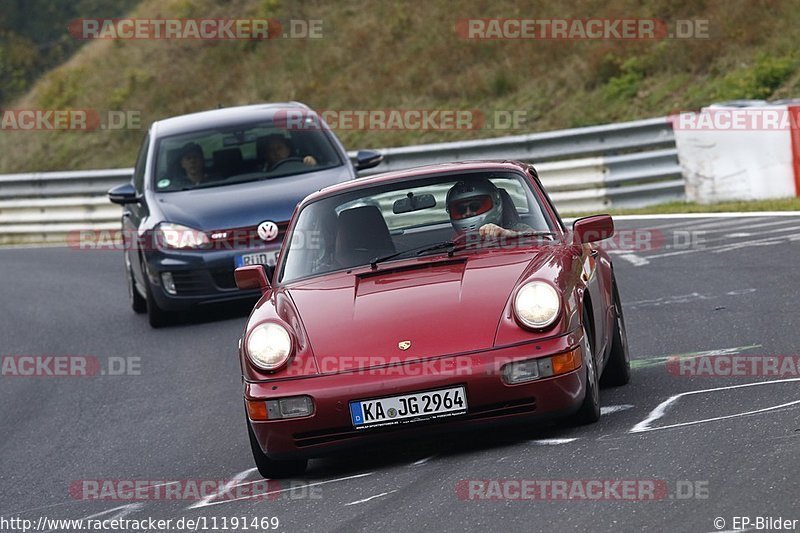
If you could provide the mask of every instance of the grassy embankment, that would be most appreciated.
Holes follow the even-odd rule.
[[[43,76],[27,95],[9,107],[20,108],[122,110],[140,114],[143,129],[88,132],[3,132],[0,136],[0,173],[131,166],[145,127],[158,118],[215,107],[270,101],[299,100],[319,109],[479,109],[491,119],[495,111],[524,110],[528,121],[518,130],[483,129],[455,132],[337,130],[349,149],[394,146],[524,133],[651,117],[731,98],[776,98],[800,95],[800,57],[796,45],[796,28],[800,26],[800,12],[793,1],[710,0],[705,2],[605,0],[543,2],[537,6],[523,6],[512,0],[452,2],[441,0],[425,2],[375,2],[364,0],[338,2],[259,0],[143,0],[130,16],[156,18],[268,17],[323,20],[323,39],[278,39],[265,42],[237,41],[99,41],[88,43],[67,63]],[[466,41],[453,31],[457,20],[474,17],[611,18],[708,19],[711,39],[641,41]]]

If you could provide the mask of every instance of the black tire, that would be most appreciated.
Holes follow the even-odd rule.
[[[584,348],[588,353],[584,360],[584,366],[586,369],[586,392],[584,400],[574,418],[574,422],[578,425],[584,425],[597,422],[600,418],[600,410],[599,387],[596,363],[588,325],[588,319],[584,312],[583,324]]]
[[[171,324],[172,314],[160,308],[153,297],[151,285],[150,285],[149,280],[146,284],[147,301],[146,304],[149,323],[152,328],[158,328]]]
[[[613,339],[608,361],[602,375],[600,382],[601,387],[608,387],[621,386],[629,383],[631,376],[629,351],[622,307],[616,283],[614,281],[613,290],[615,321]]]
[[[306,471],[308,459],[288,460],[283,460],[279,461],[268,458],[263,452],[256,438],[253,430],[248,420],[247,422],[249,439],[252,452],[256,466],[261,476],[267,479],[276,479],[287,478],[301,475]]]
[[[135,278],[131,270],[129,257],[127,252],[125,252],[125,261],[126,273],[128,281],[128,291],[129,301],[132,309],[135,313],[140,314],[147,312],[147,302],[146,298],[142,297],[136,286]]]

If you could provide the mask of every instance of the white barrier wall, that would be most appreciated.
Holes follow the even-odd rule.
[[[797,156],[799,147],[793,145],[798,142],[796,128],[800,113],[800,107],[785,105],[753,105],[742,107],[716,105],[704,108],[698,113],[683,113],[672,117],[673,127],[680,164],[685,178],[687,200],[704,204],[732,200],[748,200],[793,197],[798,195]]]

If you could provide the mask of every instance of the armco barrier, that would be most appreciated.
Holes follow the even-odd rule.
[[[613,207],[639,207],[684,198],[684,187],[670,121],[663,117],[630,122],[497,138],[381,149],[385,161],[378,167],[361,174],[366,175],[427,164],[478,159],[508,159],[535,163],[543,183],[561,212],[599,211]],[[120,209],[106,200],[105,194],[108,189],[130,179],[133,168],[119,169],[0,175],[0,244],[32,242],[63,242],[68,233],[80,229],[111,229],[119,227]]]

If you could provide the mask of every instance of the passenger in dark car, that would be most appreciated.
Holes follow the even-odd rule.
[[[201,145],[191,142],[184,145],[181,151],[179,165],[183,175],[182,177],[187,186],[195,186],[216,178],[206,170],[204,154]]]

